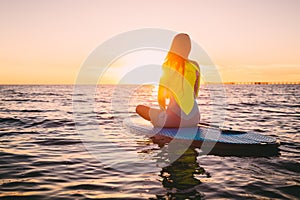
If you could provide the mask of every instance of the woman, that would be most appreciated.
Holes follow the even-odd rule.
[[[187,59],[191,49],[191,41],[188,35],[183,33],[180,33],[174,37],[170,50],[167,55],[163,67],[163,74],[161,77],[158,92],[158,102],[160,109],[151,108],[143,105],[138,105],[136,108],[136,112],[145,119],[150,121],[154,126],[172,128],[197,126],[200,120],[200,115],[196,99],[199,90],[200,82],[200,70],[198,64],[194,61]],[[170,99],[168,105],[166,103],[166,99]]]

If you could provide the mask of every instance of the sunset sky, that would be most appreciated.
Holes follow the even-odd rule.
[[[97,46],[114,36],[123,32],[144,28],[159,28],[188,33],[194,41],[202,47],[216,65],[224,82],[273,81],[300,81],[300,0],[253,0],[249,1],[233,0],[211,0],[207,1],[195,0],[178,1],[170,0],[161,1],[155,0],[150,1],[140,0],[88,0],[0,0],[0,84],[73,84],[82,64],[88,56]],[[119,64],[115,66],[115,71],[124,72],[130,68],[131,62],[137,65],[137,61],[132,55],[131,58],[124,58],[127,64]],[[122,74],[112,72],[106,75],[105,83],[114,83]],[[163,57],[157,56],[157,62]]]

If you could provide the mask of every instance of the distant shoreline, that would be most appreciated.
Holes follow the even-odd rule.
[[[257,82],[225,82],[221,83],[217,82],[212,82],[200,83],[204,85],[216,84],[235,85],[299,85],[300,83],[300,82],[261,82],[255,81]],[[41,84],[33,83],[23,83],[25,84],[20,83],[12,84],[14,83],[10,83],[4,84],[6,83],[1,83],[0,86],[6,86],[23,85],[42,86],[53,85],[51,86],[68,85],[70,86],[75,85],[95,85],[93,84],[58,84],[52,83],[54,84],[39,83]],[[96,84],[99,85],[137,85],[141,85],[139,84],[112,84],[106,83],[104,84]]]
[[[300,82],[261,82],[255,81],[257,82],[224,82],[221,84],[235,85],[295,85],[300,84]],[[221,83],[206,83],[209,84],[219,84]]]

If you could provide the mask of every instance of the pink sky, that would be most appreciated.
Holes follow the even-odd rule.
[[[131,30],[148,27],[168,29],[175,31],[188,33],[192,39],[204,48],[213,61],[217,65],[223,81],[299,81],[300,75],[300,0],[255,0],[251,1],[229,0],[214,0],[206,1],[196,0],[178,1],[170,0],[160,1],[130,0],[122,1],[118,0],[102,1],[91,0],[87,1],[83,0],[25,0],[0,0],[0,24],[1,28],[0,43],[0,84],[20,84],[27,83],[58,84],[62,83],[73,84],[82,63],[93,50],[103,42],[115,35]],[[117,78],[111,73],[112,79]]]

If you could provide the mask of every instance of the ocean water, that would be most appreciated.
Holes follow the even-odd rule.
[[[282,143],[279,147],[280,154],[275,156],[238,156],[201,155],[198,148],[189,148],[176,160],[167,165],[161,166],[159,161],[168,159],[174,153],[168,148],[168,144],[164,144],[164,148],[154,143],[146,136],[131,133],[122,126],[122,121],[129,117],[137,117],[134,111],[136,104],[156,105],[155,88],[148,86],[143,87],[106,85],[97,87],[93,98],[87,97],[88,86],[84,86],[74,94],[74,86],[54,85],[1,85],[0,93],[0,199],[167,199],[295,199],[300,199],[300,91],[300,85],[224,85],[202,86],[197,100],[201,113],[201,121],[210,123],[218,116],[222,117],[222,126],[238,130],[253,131],[276,137]],[[224,92],[219,96],[214,96],[212,92],[220,89]],[[89,105],[92,112],[80,108]]]

